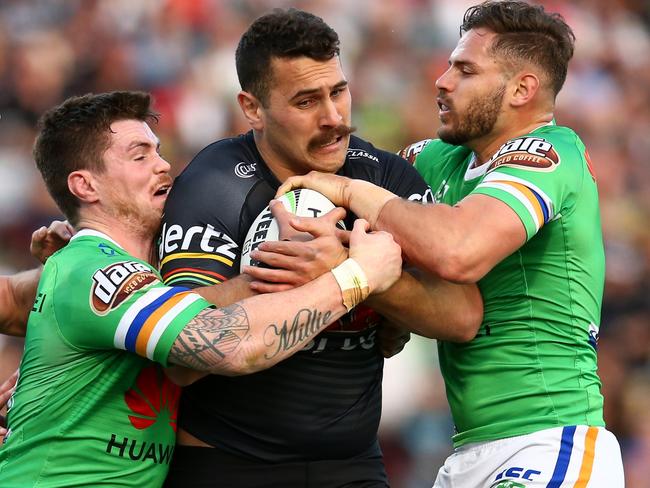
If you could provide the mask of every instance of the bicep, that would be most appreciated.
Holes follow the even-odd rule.
[[[526,241],[526,229],[519,216],[509,205],[498,199],[490,196],[479,194],[471,194],[457,204],[456,239],[462,253],[461,259],[465,260],[467,268],[474,268],[474,274],[482,277],[498,263],[521,247]]]

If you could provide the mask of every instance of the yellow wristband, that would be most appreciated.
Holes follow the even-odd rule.
[[[348,258],[342,263],[331,270],[341,290],[343,303],[349,313],[355,306],[367,298],[370,292],[367,279],[365,273],[358,263],[353,258]]]

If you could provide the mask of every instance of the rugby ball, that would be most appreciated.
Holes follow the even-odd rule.
[[[302,217],[320,217],[336,207],[327,197],[316,191],[304,188],[291,190],[277,198],[289,212]],[[246,265],[257,266],[263,264],[250,258],[251,251],[257,248],[262,242],[279,240],[279,230],[277,222],[270,210],[269,206],[266,206],[255,219],[248,231],[242,249],[240,264],[240,271]],[[337,224],[344,228],[343,222]]]

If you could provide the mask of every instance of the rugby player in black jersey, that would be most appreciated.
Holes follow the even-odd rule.
[[[272,283],[251,285],[252,277],[239,274],[240,251],[248,228],[285,178],[317,169],[374,182],[398,195],[415,200],[427,200],[431,191],[408,162],[351,134],[351,96],[339,59],[339,36],[318,17],[300,10],[277,10],[256,20],[241,38],[236,55],[237,70],[242,89],[237,100],[252,130],[244,135],[215,142],[200,152],[176,180],[166,205],[160,240],[160,269],[166,283],[194,288],[218,284],[210,300],[224,305],[261,291],[273,291],[275,286],[296,285],[327,270],[345,258],[345,248],[328,232],[317,232],[314,240],[299,249],[311,251],[297,255],[302,264],[253,276],[269,279]],[[482,304],[477,288],[447,284],[408,270],[395,286],[408,288],[412,297],[408,307],[391,302],[390,291],[347,315],[292,358],[264,372],[244,377],[206,377],[183,391],[177,445],[166,486],[221,487],[388,487],[377,436],[381,407],[382,354],[376,343],[382,316],[423,335],[458,341],[471,340],[481,322]],[[348,229],[355,217],[348,215],[346,222]]]

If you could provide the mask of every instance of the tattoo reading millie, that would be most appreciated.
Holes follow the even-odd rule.
[[[265,344],[268,346],[276,346],[275,352],[265,355],[265,359],[272,359],[278,354],[292,348],[316,332],[320,330],[329,323],[332,312],[328,311],[322,312],[317,310],[301,309],[294,317],[289,327],[287,319],[280,328],[277,324],[270,324],[265,332]]]

